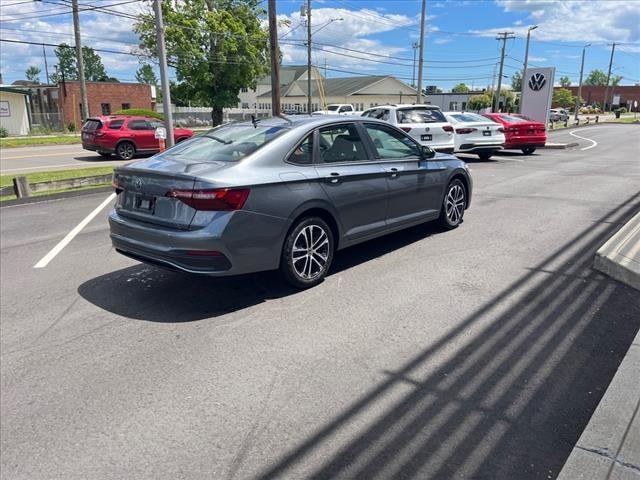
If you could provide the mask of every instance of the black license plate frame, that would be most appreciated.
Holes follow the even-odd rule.
[[[155,199],[153,196],[149,196],[140,194],[136,194],[134,198],[134,210],[141,211],[153,215],[155,211]]]
[[[432,135],[430,134],[425,134],[421,135],[421,141],[432,141]]]

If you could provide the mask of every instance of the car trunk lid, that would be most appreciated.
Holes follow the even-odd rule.
[[[93,143],[95,140],[97,132],[101,131],[103,127],[103,124],[101,120],[97,118],[90,118],[86,120],[86,121],[81,130],[81,138],[83,143]]]

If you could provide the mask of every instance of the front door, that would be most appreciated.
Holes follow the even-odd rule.
[[[359,131],[354,123],[346,122],[320,128],[318,132],[318,160],[316,167],[322,187],[334,205],[339,216],[345,235],[348,239],[358,239],[385,229],[385,217],[388,189],[385,173],[379,163],[374,160],[366,148]]]
[[[128,122],[128,128],[135,143],[138,150],[158,150],[158,141],[155,137],[155,130],[147,120],[141,119],[133,119]]]

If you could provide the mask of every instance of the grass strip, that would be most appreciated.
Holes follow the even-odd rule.
[[[80,136],[53,136],[49,137],[27,137],[5,138],[0,139],[0,148],[11,148],[23,146],[36,146],[59,145],[80,144],[81,140]]]
[[[101,175],[105,175],[113,172],[113,166],[105,166],[101,167],[95,167],[41,172],[25,173],[24,174],[16,173],[8,174],[0,176],[0,188],[12,185],[12,178],[19,176],[26,176],[29,183],[35,183],[58,180],[62,180],[74,178],[78,178]]]

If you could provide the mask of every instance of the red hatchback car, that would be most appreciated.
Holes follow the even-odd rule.
[[[112,153],[122,160],[129,160],[137,153],[154,153],[159,151],[159,140],[155,138],[155,128],[164,127],[164,123],[160,120],[153,118],[137,116],[114,115],[112,116],[100,116],[88,118],[82,129],[82,145],[84,149],[96,152],[104,157],[109,157]],[[193,131],[182,128],[174,128],[174,138],[177,143],[193,136]]]
[[[547,140],[545,124],[534,121],[521,115],[501,113],[488,113],[483,115],[492,120],[503,125],[505,133],[504,149],[520,149],[523,153],[528,155],[533,153],[537,147],[543,147]]]

